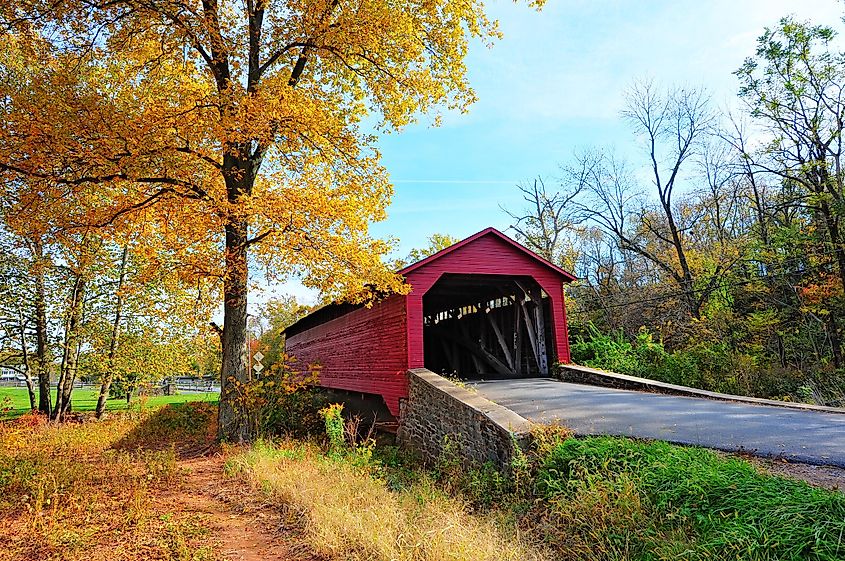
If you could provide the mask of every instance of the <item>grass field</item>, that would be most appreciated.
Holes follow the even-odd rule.
[[[567,561],[845,561],[845,495],[798,481],[762,474],[744,459],[724,457],[708,450],[613,437],[570,438],[558,429],[537,429],[534,448],[511,466],[510,474],[498,472],[490,465],[467,469],[457,455],[446,454],[433,466],[424,466],[395,449],[368,443],[326,450],[304,441],[260,442],[227,458],[228,473],[243,479],[267,495],[271,502],[303,517],[302,528],[312,549],[322,558],[375,561],[506,560]]]
[[[17,417],[29,411],[29,399],[26,387],[0,387],[0,419],[5,419]],[[218,402],[218,392],[198,393],[180,393],[169,396],[134,397],[128,406],[136,407],[141,405],[152,408],[164,405],[196,401]],[[98,393],[98,389],[88,388],[76,388],[73,393],[73,411],[93,411],[96,405]],[[123,399],[109,399],[107,403],[107,411],[127,410],[127,402]]]

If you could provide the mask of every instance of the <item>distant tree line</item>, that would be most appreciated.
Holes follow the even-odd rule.
[[[539,179],[520,186],[526,204],[521,210],[509,210],[517,237],[543,256],[570,269],[582,279],[570,288],[569,304],[572,309],[575,361],[722,391],[842,405],[845,392],[845,365],[843,361],[843,313],[845,309],[845,174],[843,156],[845,112],[845,54],[833,48],[834,29],[785,18],[759,38],[756,52],[736,72],[742,109],[737,115],[716,111],[704,88],[677,87],[665,89],[645,80],[630,87],[621,118],[630,125],[644,158],[631,163],[602,148],[584,150],[562,165],[557,181]]]
[[[130,236],[91,230],[80,234],[32,228],[34,222],[17,223],[25,214],[4,212],[0,235],[0,363],[18,372],[26,381],[31,407],[59,421],[73,410],[73,392],[76,382],[96,383],[100,389],[95,415],[102,417],[109,397],[129,398],[138,388],[178,374],[219,374],[219,346],[207,326],[211,306],[208,286],[183,284],[167,262],[167,254]]]

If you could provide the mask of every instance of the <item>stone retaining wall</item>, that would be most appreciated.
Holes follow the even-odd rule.
[[[491,462],[500,469],[506,469],[510,464],[516,446],[524,447],[529,440],[532,423],[515,413],[447,380],[425,369],[409,370],[409,398],[402,404],[397,436],[400,444],[416,451],[427,461],[434,462],[442,456],[446,441],[453,443],[455,450],[467,465]]]

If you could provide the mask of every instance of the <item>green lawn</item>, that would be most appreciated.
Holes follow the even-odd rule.
[[[29,410],[29,399],[26,387],[0,387],[0,419],[14,418],[23,414]],[[220,394],[216,392],[201,393],[187,392],[169,396],[153,396],[146,398],[133,397],[129,407],[138,407],[143,400],[143,407],[157,407],[167,404],[194,401],[202,401],[217,402]],[[91,411],[95,409],[99,389],[78,388],[73,391],[73,411]],[[127,402],[123,399],[109,399],[107,403],[107,410],[110,411],[127,409]],[[53,393],[52,399],[55,400],[55,394]],[[36,392],[36,400],[39,393]]]

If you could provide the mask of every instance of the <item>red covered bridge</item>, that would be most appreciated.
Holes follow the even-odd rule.
[[[320,385],[331,388],[378,395],[383,397],[391,413],[398,416],[400,399],[407,397],[407,369],[424,367],[434,372],[455,374],[464,378],[522,377],[547,375],[554,361],[569,362],[569,347],[563,286],[576,278],[493,228],[488,228],[399,271],[413,288],[408,295],[393,295],[370,308],[347,304],[334,304],[317,310],[286,329],[286,351],[298,359],[300,364],[321,363]]]

